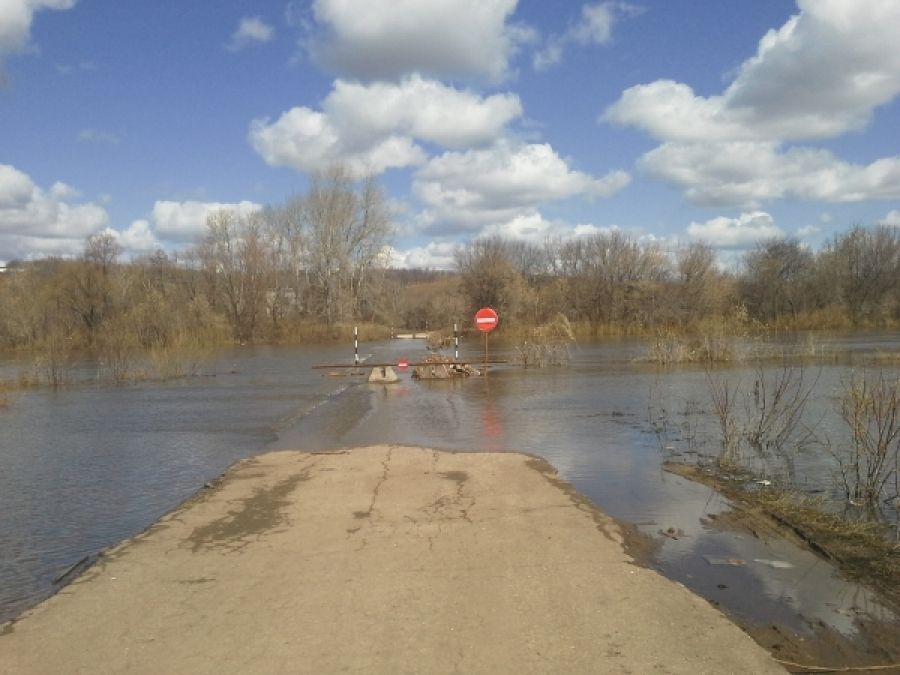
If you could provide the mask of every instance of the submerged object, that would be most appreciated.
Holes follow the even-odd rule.
[[[368,378],[368,383],[381,384],[390,384],[399,382],[399,377],[391,366],[381,366],[373,368]]]
[[[468,364],[456,362],[441,356],[428,356],[423,362],[416,365],[412,374],[412,378],[423,380],[460,378],[481,375],[480,371]]]

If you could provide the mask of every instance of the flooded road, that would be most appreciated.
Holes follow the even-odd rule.
[[[406,374],[395,386],[369,385],[357,378],[322,376],[311,364],[350,360],[347,348],[248,348],[228,351],[203,367],[205,376],[166,384],[148,383],[122,388],[79,387],[58,393],[38,391],[22,393],[0,416],[0,508],[5,515],[0,526],[0,618],[10,618],[54,590],[52,580],[70,564],[143,529],[237,459],[264,450],[284,448],[314,450],[384,443],[485,451],[513,450],[539,455],[555,466],[563,477],[614,517],[637,524],[641,530],[660,541],[656,564],[662,572],[744,619],[806,629],[817,621],[849,634],[858,615],[892,618],[862,587],[839,580],[828,563],[780,539],[766,540],[713,526],[709,516],[728,510],[729,504],[709,489],[663,471],[661,461],[671,455],[713,452],[714,420],[703,412],[710,407],[706,374],[697,368],[660,371],[635,361],[647,350],[644,342],[621,341],[578,346],[568,367],[537,370],[498,366],[489,377],[455,381],[414,382]],[[834,424],[835,393],[851,367],[844,363],[821,367],[807,413],[820,430]],[[830,466],[820,452],[798,457],[794,469],[798,482],[816,490],[831,489]],[[416,359],[424,353],[420,342],[396,341],[363,347],[379,360]],[[896,335],[842,338],[837,347],[861,354],[897,346]],[[658,534],[669,529],[682,533],[675,539]],[[733,377],[749,376],[735,368]]]

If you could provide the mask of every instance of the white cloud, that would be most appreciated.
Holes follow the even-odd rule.
[[[522,44],[534,39],[534,32],[526,27],[507,23],[519,0],[369,0],[362,2],[351,0],[314,0],[313,15],[318,28],[306,44],[311,55],[318,63],[348,76],[365,80],[397,78],[415,72],[439,77],[484,76],[499,81],[507,74],[510,60]]]
[[[602,2],[583,6],[578,21],[574,23],[563,33],[549,36],[544,46],[533,55],[533,67],[539,71],[546,70],[562,62],[565,49],[572,44],[583,46],[608,44],[612,37],[612,31],[614,24],[623,18],[637,14],[642,10],[625,2]]]
[[[119,138],[113,133],[96,129],[88,128],[80,131],[77,138],[78,142],[87,142],[107,144],[111,144],[115,145],[120,142]]]
[[[560,228],[559,224],[545,219],[539,211],[535,210],[518,215],[507,222],[490,224],[481,231],[480,236],[498,236],[508,239],[527,241],[533,243],[540,243],[559,232]]]
[[[288,166],[307,171],[318,169],[336,162],[348,163],[356,173],[379,173],[387,169],[421,164],[428,157],[416,141],[428,142],[451,148],[467,147],[485,143],[501,134],[508,123],[522,115],[522,105],[514,94],[498,94],[486,97],[414,75],[398,83],[375,83],[368,85],[338,80],[319,111],[304,107],[292,108],[274,122],[264,119],[253,120],[248,138],[256,151],[271,165]]]
[[[256,152],[270,165],[291,167],[303,171],[315,171],[337,162],[346,163],[355,174],[377,174],[389,169],[415,165],[425,161],[425,153],[408,137],[393,135],[374,140],[366,147],[350,148],[344,143],[340,132],[327,115],[304,107],[297,107],[285,112],[274,124],[265,119],[252,121],[249,139]]]
[[[391,267],[401,269],[435,269],[446,270],[455,268],[454,255],[458,244],[444,240],[443,242],[431,242],[424,246],[415,247],[403,250],[389,247],[389,259]]]
[[[78,251],[83,245],[84,238],[104,228],[108,221],[108,214],[102,206],[93,202],[77,202],[79,195],[75,189],[65,183],[57,182],[48,189],[43,189],[36,185],[28,175],[12,166],[0,164],[0,259],[9,259],[17,257],[30,257],[35,254],[62,255]]]
[[[683,189],[688,200],[703,205],[755,207],[773,199],[793,198],[839,202],[855,202],[871,199],[900,199],[900,156],[882,159],[864,166],[842,162],[829,151],[800,147],[781,151],[778,144],[771,142],[724,142],[715,144],[693,143],[665,143],[643,156],[639,163],[642,169]]]
[[[799,0],[800,12],[779,29],[770,31],[760,41],[757,54],[742,65],[736,78],[721,96],[697,97],[688,85],[666,80],[631,87],[605,112],[605,118],[616,123],[638,126],[664,141],[757,140],[779,141],[831,137],[866,127],[873,109],[888,102],[900,94],[900,52],[895,48],[897,28],[900,24],[900,4],[893,0]]]
[[[885,225],[900,226],[900,210],[891,210],[880,222],[880,224]]]
[[[797,235],[801,237],[806,238],[811,237],[820,233],[822,229],[816,225],[808,225],[802,227],[797,230]]]
[[[323,107],[347,136],[356,129],[364,138],[375,134],[382,135],[396,132],[451,148],[465,147],[485,143],[500,134],[508,123],[522,115],[522,107],[518,96],[511,94],[498,94],[483,98],[469,90],[460,90],[415,75],[405,79],[400,85],[376,83],[367,86],[338,80]]]
[[[604,198],[615,194],[630,182],[629,174],[616,170],[599,179],[573,169],[547,144],[533,144],[517,145],[507,140],[500,140],[489,148],[462,152],[449,152],[433,159],[416,174],[413,190],[428,209],[428,218],[436,225],[457,224],[473,228],[510,221],[531,213],[541,203],[580,196]]]
[[[599,4],[583,6],[581,20],[571,31],[573,39],[577,44],[586,45],[592,44],[603,45],[609,42],[611,38],[613,23],[618,13],[626,10],[630,7],[624,3],[604,2]]]
[[[66,10],[72,8],[75,4],[75,0],[1,0],[0,5],[0,77],[2,77],[2,66],[4,58],[11,54],[22,53],[29,47],[32,23],[36,12],[46,9],[59,10]]]
[[[253,17],[244,17],[240,19],[238,27],[232,35],[226,47],[229,51],[238,51],[247,47],[263,44],[271,41],[274,36],[274,28],[257,15]]]
[[[37,237],[15,234],[5,234],[0,231],[0,260],[6,261],[15,260],[28,260],[44,258],[49,256],[72,257],[80,255],[84,250],[85,238],[55,237]]]
[[[783,236],[783,231],[775,225],[774,221],[770,214],[760,211],[742,214],[736,218],[720,217],[714,218],[703,223],[692,222],[687,229],[688,235],[692,240],[705,242],[717,248],[747,248],[760,241]]]
[[[43,190],[35,184],[28,175],[9,165],[0,165],[0,234],[17,234],[36,237],[73,237],[80,238],[91,234],[105,227],[108,217],[104,208],[94,203],[71,203],[72,199],[77,198],[78,193],[68,185],[58,182],[48,190]]]
[[[882,159],[865,166],[847,164],[825,151],[801,147],[783,148],[790,141],[831,138],[866,127],[875,108],[900,95],[900,51],[894,48],[900,17],[900,4],[893,0],[797,0],[801,11],[777,30],[769,31],[760,41],[756,55],[743,63],[733,81],[721,95],[700,97],[686,84],[664,79],[630,88],[602,115],[602,120],[643,129],[665,144],[645,156],[641,162],[652,173],[685,189],[688,198],[702,203],[752,205],[789,196],[838,202],[896,198],[899,157]],[[735,153],[738,149],[746,155],[741,168]],[[671,158],[676,165],[663,166]]]
[[[205,234],[207,217],[211,213],[220,210],[235,210],[242,215],[247,215],[261,209],[262,205],[247,201],[232,203],[185,201],[181,202],[169,201],[156,201],[153,210],[153,230],[158,239],[174,242],[188,242],[197,240]],[[136,221],[129,229],[134,229],[133,235],[138,241],[143,235],[143,226],[136,224],[144,221]]]
[[[96,70],[96,65],[94,62],[85,60],[73,65],[74,64],[57,64],[56,69],[58,74],[62,76],[67,76],[77,72],[91,72]]]
[[[150,252],[160,247],[160,243],[151,230],[150,223],[144,219],[134,220],[127,229],[120,232],[107,227],[106,231],[115,237],[126,253],[134,254],[138,254]]]
[[[551,220],[546,218],[536,208],[519,214],[507,221],[490,224],[482,229],[479,233],[479,237],[499,236],[505,239],[521,240],[538,245],[542,244],[549,239],[569,239],[575,237],[583,237],[602,233],[606,234],[621,229],[617,226],[600,226],[582,223],[574,225],[563,220]]]
[[[721,96],[706,98],[696,96],[690,86],[670,80],[659,80],[649,84],[633,86],[625,91],[619,99],[607,109],[601,119],[624,126],[635,126],[643,129],[660,140],[687,142],[710,142],[732,140],[759,140],[762,131],[729,114]]]

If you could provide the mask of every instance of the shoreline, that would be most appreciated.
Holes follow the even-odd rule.
[[[864,585],[876,594],[884,605],[900,616],[900,576],[896,567],[896,552],[886,543],[875,551],[866,545],[875,536],[850,529],[840,530],[840,520],[797,501],[790,493],[749,491],[710,468],[670,461],[663,464],[663,470],[709,487],[733,502],[733,509],[715,519],[715,527],[744,533],[757,538],[778,537],[791,541],[832,565],[841,575]],[[900,630],[895,623],[875,620],[860,613],[856,618],[857,636],[850,638],[824,625],[817,625],[812,635],[805,636],[776,625],[762,625],[733,618],[749,635],[775,655],[785,654],[788,659],[837,669],[844,668],[877,669],[881,672],[900,672]],[[879,559],[895,565],[892,572],[876,563]],[[894,667],[887,671],[886,664]]]
[[[64,664],[66,672],[97,672],[97,666],[118,672],[325,671],[357,666],[374,672],[445,670],[450,662],[467,672],[530,672],[553,669],[583,672],[600,664],[643,671],[664,665],[671,672],[720,672],[725,659],[733,672],[784,672],[767,653],[707,602],[649,569],[636,566],[620,526],[557,477],[546,461],[514,453],[449,453],[399,446],[377,446],[325,453],[273,452],[242,460],[145,531],[108,550],[70,585],[0,629],[0,672],[52,672]]]

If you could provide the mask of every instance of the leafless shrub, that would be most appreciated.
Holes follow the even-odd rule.
[[[194,374],[198,368],[194,353],[186,349],[174,347],[158,347],[150,350],[149,359],[153,374],[158,379],[173,379],[185,377]]]
[[[439,351],[450,346],[453,342],[452,336],[445,335],[440,331],[429,331],[426,335],[426,349],[430,351]]]
[[[123,321],[111,321],[104,324],[97,337],[96,348],[98,367],[98,380],[117,385],[124,384],[135,376],[135,370],[137,359],[137,344],[129,328]]]
[[[807,402],[818,380],[818,376],[810,383],[803,365],[792,365],[783,358],[781,366],[773,370],[766,370],[757,365],[752,392],[745,401],[747,424],[744,434],[746,441],[764,463],[770,464],[774,458],[781,462],[788,484],[794,481],[794,459],[796,454],[815,441],[814,433],[802,421]]]
[[[750,468],[752,457],[762,463],[764,471],[769,472],[776,460],[784,470],[786,482],[792,482],[794,477],[794,455],[815,440],[813,434],[803,422],[805,407],[818,378],[812,382],[808,382],[802,365],[795,366],[783,361],[780,368],[766,371],[761,365],[756,368],[751,391],[742,393],[740,383],[732,385],[727,378],[718,378],[707,372],[708,387],[713,411],[719,423],[721,448],[718,460],[724,466]],[[743,399],[743,411],[738,410],[738,400]],[[753,451],[749,456],[746,450]]]
[[[741,456],[742,434],[737,414],[736,404],[738,397],[739,384],[732,386],[727,378],[717,379],[707,372],[708,386],[713,410],[719,422],[721,450],[718,459],[720,465],[731,467],[739,466],[741,462]]]
[[[725,337],[708,335],[697,337],[676,336],[671,333],[659,334],[647,353],[647,360],[662,365],[668,365],[688,363],[725,363],[737,360],[732,341]]]
[[[4,390],[0,382],[0,409],[3,409],[11,407],[15,399],[14,394]]]
[[[71,351],[65,337],[60,333],[55,331],[50,333],[38,343],[35,350],[34,365],[38,380],[45,382],[54,389],[59,389],[71,381],[72,359]]]
[[[516,362],[524,366],[532,366],[543,367],[555,365],[563,365],[570,360],[569,345],[575,341],[574,332],[567,318],[561,314],[557,314],[551,321],[529,331],[523,342],[516,346]]]
[[[789,446],[796,448],[806,445],[811,439],[810,431],[800,423],[806,404],[818,378],[811,383],[805,383],[805,368],[801,365],[795,366],[783,362],[781,367],[769,374],[759,365],[756,369],[752,395],[748,397],[748,426],[746,433],[748,443],[762,455],[773,452],[779,453]]]
[[[850,444],[830,449],[838,465],[839,475],[846,498],[852,503],[865,507],[872,514],[880,513],[882,503],[895,502],[900,498],[898,466],[900,462],[900,379],[887,378],[882,370],[876,376],[866,373],[853,375],[846,385],[840,405],[841,417],[849,429]]]

